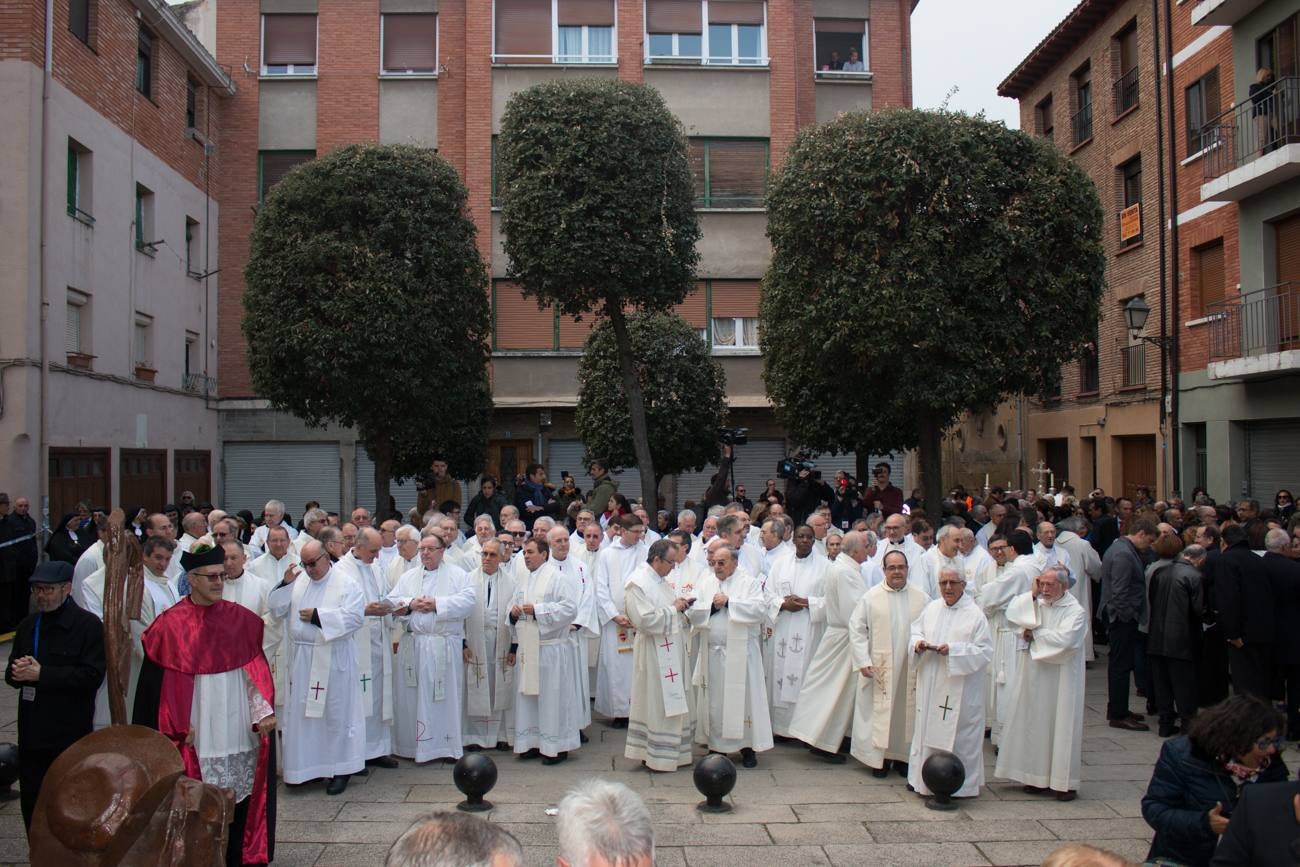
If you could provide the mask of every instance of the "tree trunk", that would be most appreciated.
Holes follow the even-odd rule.
[[[934,417],[926,416],[920,423],[920,433],[917,450],[918,466],[920,474],[920,484],[925,502],[925,510],[931,524],[937,528],[942,516],[942,504],[944,497],[942,474],[942,442],[943,428]]]
[[[376,527],[388,518],[388,506],[390,495],[390,491],[392,456],[392,444],[386,437],[381,437],[375,444],[375,451],[371,454],[374,468],[374,485],[375,505],[372,518]]]
[[[636,371],[626,320],[621,306],[611,301],[606,304],[606,313],[614,330],[620,367],[627,396],[634,449],[641,480],[642,501],[648,514],[653,514],[658,508],[656,477],[649,445],[647,423],[642,389]]]

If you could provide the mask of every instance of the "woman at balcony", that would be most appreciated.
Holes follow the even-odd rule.
[[[1272,88],[1274,77],[1272,70],[1267,67],[1259,67],[1254,82],[1249,87],[1249,95],[1252,105],[1252,113],[1256,143],[1262,155],[1274,149],[1276,145],[1271,119],[1273,95]]]

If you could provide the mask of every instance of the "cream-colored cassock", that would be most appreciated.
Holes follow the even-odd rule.
[[[1079,789],[1084,708],[1085,672],[1083,652],[1088,623],[1083,608],[1069,592],[1053,603],[1033,599],[1031,592],[1017,596],[1007,608],[1006,617],[1015,628],[1033,630],[1028,656],[1018,681],[995,769],[995,776],[1061,792]]]
[[[993,659],[993,644],[987,620],[976,602],[963,593],[951,607],[941,598],[931,601],[911,627],[910,645],[913,649],[919,641],[950,646],[947,656],[928,650],[913,657],[917,667],[915,723],[909,758],[908,782],[921,795],[932,794],[921,778],[923,762],[934,753],[942,750],[954,753],[965,766],[965,782],[955,795],[962,798],[977,795],[984,779],[983,746],[986,715],[987,669]]]
[[[366,719],[366,759],[390,756],[392,752],[393,706],[392,685],[394,672],[390,636],[394,624],[391,616],[367,616],[356,634],[359,676]],[[389,591],[376,563],[365,563],[349,552],[335,564],[335,568],[344,571],[354,579],[360,588],[367,604],[384,600]]]
[[[600,551],[590,551],[586,548],[584,540],[579,539],[575,547],[571,541],[570,558],[576,557],[584,568],[584,578],[589,582],[593,600],[593,608],[597,630],[587,640],[588,713],[586,718],[590,720],[591,697],[595,695],[597,688],[597,671],[601,649],[600,626],[603,618],[596,594],[596,571],[597,561]]]
[[[295,552],[300,555],[303,548],[309,542],[314,541],[314,537],[309,533],[304,530],[295,535],[291,534],[291,546]]]
[[[598,553],[595,574],[595,585],[601,632],[595,710],[610,718],[627,717],[629,712],[632,671],[632,649],[635,636],[633,629],[622,627],[612,621],[615,616],[625,615],[624,594],[626,583],[638,566],[644,562],[647,547],[641,544],[627,549],[620,538]]]
[[[580,747],[581,713],[575,667],[578,661],[568,634],[577,614],[581,588],[572,576],[547,561],[534,571],[517,576],[513,605],[534,604],[534,617],[525,616],[515,623],[514,630],[518,647],[517,658],[515,706],[516,736],[514,747],[516,753],[523,753],[535,748],[550,757]],[[530,659],[530,632],[535,633],[536,656]],[[536,668],[535,675],[530,675],[529,666]]]
[[[481,564],[481,558],[467,553],[454,545],[445,549],[444,561],[461,569],[468,573]]]
[[[400,555],[391,560],[385,570],[385,579],[389,591],[395,588],[402,575],[421,566],[418,553],[409,560],[403,559]]]
[[[883,560],[886,553],[897,550],[905,554],[909,567],[909,581],[914,583],[920,579],[912,574],[916,572],[919,563],[926,551],[908,535],[900,543],[893,543],[886,537],[882,537],[878,542],[876,552],[870,560],[883,571]],[[924,592],[926,587],[920,586]]]
[[[494,573],[488,574],[480,567],[470,573],[469,579],[475,593],[474,606],[466,621],[466,639],[473,658],[465,672],[466,694],[463,725],[463,744],[491,748],[502,742],[513,746],[515,733],[514,712],[514,667],[506,664],[512,641],[509,620],[509,613],[514,593],[513,571],[499,566]]]
[[[965,573],[965,558],[959,553],[950,558],[943,555],[938,546],[934,545],[923,553],[918,563],[912,565],[909,559],[909,568],[908,581],[926,593],[929,599],[939,598],[938,583],[940,571],[944,569],[954,569],[964,577]]]
[[[436,610],[431,612],[412,612],[397,618],[406,635],[400,644],[394,694],[394,753],[421,763],[437,758],[459,758],[462,754],[462,709],[465,667],[463,661],[464,624],[474,607],[475,593],[467,572],[443,561],[436,570],[413,569],[404,574],[387,598],[400,608],[419,596],[435,599]]]
[[[625,593],[628,616],[637,630],[633,655],[633,681],[625,753],[626,758],[645,762],[652,770],[668,772],[692,763],[694,716],[687,661],[689,619],[673,605],[679,596],[677,588],[645,563],[629,579]],[[671,701],[674,705],[672,716],[666,710]]]
[[[794,546],[791,542],[783,541],[770,549],[761,548],[761,577],[765,580],[771,573],[772,568],[778,559],[788,556],[793,556]]]
[[[317,581],[302,573],[289,585],[272,589],[268,602],[271,616],[279,622],[289,639],[288,686],[283,715],[277,719],[283,742],[282,766],[285,783],[298,783],[360,772],[365,766],[365,716],[357,667],[355,633],[363,623],[365,602],[360,587],[347,575],[333,568]],[[314,608],[321,626],[300,620],[299,611]],[[324,707],[315,711],[308,705],[322,700]],[[327,671],[326,684],[318,675]]]
[[[263,619],[264,625],[262,645],[264,652],[272,666],[273,679],[277,676],[274,659],[276,652],[282,645],[282,633],[281,624],[271,617],[269,607],[269,593],[279,582],[271,583],[245,569],[241,576],[223,580],[222,599],[239,604]],[[281,685],[278,681],[275,685],[277,692],[277,704],[283,704],[278,695]]]
[[[1036,571],[1036,561],[1032,553],[1018,557],[999,572],[994,580],[981,588],[976,601],[988,620],[995,647],[991,669],[988,705],[991,712],[988,719],[993,745],[1000,745],[1002,732],[1010,711],[1010,700],[1026,648],[1021,632],[1008,623],[1005,616],[1006,608],[1015,597],[1030,590]]]
[[[831,564],[828,559],[812,550],[806,558],[799,559],[792,545],[788,552],[774,563],[767,579],[768,619],[774,623],[772,637],[764,642],[765,662],[772,728],[776,736],[791,737],[790,725],[804,680],[826,627],[824,587],[826,573]],[[808,608],[798,611],[784,611],[779,608],[788,594],[808,598]]]
[[[1069,590],[1079,602],[1085,613],[1088,626],[1085,642],[1085,661],[1094,661],[1095,653],[1092,622],[1092,606],[1091,589],[1093,584],[1100,581],[1101,573],[1101,561],[1091,543],[1071,531],[1060,531],[1056,539],[1056,545],[1065,549],[1070,554],[1072,574],[1076,582]]]
[[[557,569],[566,573],[580,589],[577,613],[568,635],[570,651],[574,656],[574,666],[573,670],[578,699],[580,729],[584,729],[591,724],[591,684],[589,672],[589,648],[591,639],[598,639],[600,633],[599,616],[596,606],[594,582],[580,559],[569,554],[563,561],[552,557],[550,561]]]
[[[805,676],[789,728],[790,736],[816,748],[833,753],[839,752],[843,740],[851,732],[859,673],[853,668],[848,628],[850,615],[866,591],[859,563],[842,551],[830,565],[825,574],[823,588],[826,627]]]
[[[255,559],[248,561],[245,568],[273,586],[277,585],[283,581],[287,569],[292,565],[300,565],[301,559],[297,553],[291,547],[284,557],[278,560],[268,551]]]
[[[79,557],[74,567],[71,598],[82,608],[86,608],[86,603],[83,587],[85,581],[91,574],[105,567],[103,552],[103,542],[97,539]]]
[[[916,665],[908,644],[913,623],[929,601],[921,591],[909,584],[895,591],[885,583],[868,590],[854,609],[849,622],[849,633],[857,685],[851,752],[855,759],[872,768],[882,769],[886,760],[906,762],[909,755],[915,716]],[[860,673],[864,666],[873,666],[873,674],[868,678]]]
[[[767,600],[759,579],[738,565],[736,571],[721,584],[712,573],[705,573],[696,588],[697,600],[688,612],[694,629],[703,634],[694,664],[692,685],[697,688],[696,701],[698,720],[695,740],[715,751],[729,753],[748,747],[758,751],[772,749],[773,742],[759,640],[766,621]],[[728,596],[728,605],[711,614],[713,598],[718,591]]]
[[[144,631],[158,615],[179,601],[178,574],[160,576],[143,567],[144,578],[140,617],[130,621],[131,649],[126,705],[128,716],[134,706],[136,689],[144,655],[141,638]],[[106,570],[102,568],[88,576],[82,587],[86,603],[85,608],[103,621],[103,599]],[[97,693],[94,720],[94,729],[106,728],[111,722],[108,699],[108,682],[106,677]]]
[[[970,553],[964,556],[964,570],[967,583],[965,592],[977,599],[980,591],[984,586],[997,578],[997,563],[987,551],[976,544]]]

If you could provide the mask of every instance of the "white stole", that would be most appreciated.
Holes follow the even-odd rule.
[[[305,716],[309,718],[323,718],[325,710],[332,663],[332,641],[324,640],[323,633],[318,631],[313,649],[307,690]],[[344,581],[337,576],[330,575],[321,604],[316,607],[337,608],[342,601]],[[291,591],[291,604],[289,617],[293,617],[301,610],[302,600],[312,580],[308,575],[302,574],[296,579]]]
[[[373,682],[372,645],[372,620],[379,620],[377,627],[383,629],[385,617],[364,616],[361,627],[356,632],[358,676],[365,696],[365,717],[373,716],[373,702],[368,700],[368,684]],[[378,579],[373,566],[355,559],[355,567],[367,602],[382,601],[386,595],[378,584]],[[383,691],[381,712],[383,721],[393,720],[392,673],[392,655],[385,646],[381,654],[383,683],[387,686]],[[372,591],[378,594],[373,599],[369,598]]]
[[[684,617],[674,611],[675,616],[671,617],[669,631],[661,640],[652,636],[647,636],[654,649],[658,679],[661,688],[665,717],[670,718],[685,715],[689,710],[686,698],[684,672],[675,672],[671,669],[674,664],[672,649],[676,644],[686,640],[682,633]],[[629,584],[634,583],[644,591],[651,602],[666,607],[672,607],[676,599],[673,586],[667,579],[659,577],[649,565],[643,564],[629,580]]]
[[[507,586],[508,572],[499,567],[495,575],[496,586],[491,603],[497,614],[497,629],[496,659],[484,659],[487,644],[484,640],[487,575],[477,568],[470,576],[475,588],[477,603],[466,620],[466,639],[477,662],[470,665],[490,665],[496,667],[497,687],[495,698],[490,693],[488,678],[476,672],[472,678],[466,673],[466,707],[468,716],[486,718],[511,706],[513,698],[513,667],[504,665],[503,660],[510,646],[509,613],[514,588]]]
[[[524,695],[535,696],[540,694],[540,628],[535,615],[529,619],[521,617],[516,626],[518,641],[518,660],[522,677],[521,691]],[[555,577],[555,567],[547,561],[535,572],[525,574],[522,587],[517,590],[521,595],[522,602],[535,604],[544,599]]]
[[[965,684],[965,677],[953,677],[948,673],[947,658],[938,656],[936,651],[928,650],[923,653],[935,653],[939,663],[944,667],[943,673],[936,678],[935,689],[930,693],[932,706],[926,710],[927,719],[924,746],[952,752]]]

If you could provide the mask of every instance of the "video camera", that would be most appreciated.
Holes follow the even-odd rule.
[[[810,452],[800,451],[782,460],[777,464],[777,475],[784,479],[791,480],[798,478],[800,472],[805,469],[811,471],[812,477],[820,479],[821,475],[820,471],[815,471],[816,463],[810,459]]]
[[[744,427],[738,427],[736,428],[721,428],[717,429],[717,439],[719,443],[730,446],[743,445],[747,445],[747,435],[748,429]]]

